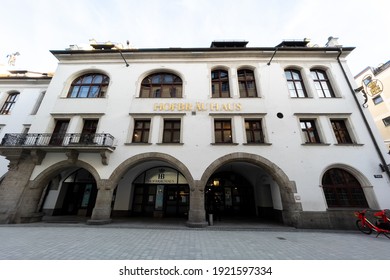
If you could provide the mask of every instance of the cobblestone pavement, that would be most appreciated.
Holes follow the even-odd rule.
[[[195,229],[180,225],[176,226],[157,225],[151,226],[118,223],[104,226],[90,226],[83,224],[36,223],[25,225],[0,225],[0,260],[206,260],[210,259],[217,260],[336,260],[390,260],[390,240],[384,236],[366,235],[356,231],[299,230],[282,226],[270,227],[265,226],[261,227],[239,226],[241,227],[218,226]]]

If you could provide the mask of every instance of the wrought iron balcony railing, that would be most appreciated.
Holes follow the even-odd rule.
[[[62,133],[27,133],[29,134],[21,133],[11,133],[5,135],[1,142],[1,146],[18,147],[78,147],[113,147],[114,143],[114,137],[107,133]]]

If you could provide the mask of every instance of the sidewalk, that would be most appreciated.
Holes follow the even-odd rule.
[[[185,220],[156,220],[125,220],[115,220],[110,224],[98,226],[90,226],[81,221],[66,221],[58,222],[50,221],[30,224],[0,225],[0,260],[206,260],[210,259],[219,260],[352,260],[380,259],[390,261],[390,240],[384,236],[366,235],[356,231],[304,230],[300,230],[275,224],[245,222],[237,223],[226,221],[216,222],[214,226],[197,229],[185,227]]]

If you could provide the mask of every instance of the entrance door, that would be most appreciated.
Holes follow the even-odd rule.
[[[164,200],[165,210],[165,216],[170,217],[184,217],[188,215],[189,207],[189,190],[188,186],[184,185],[165,185],[165,196]]]
[[[96,200],[97,192],[96,184],[90,183],[64,183],[63,187],[66,187],[66,193],[63,204],[62,209],[62,214],[65,215],[91,216],[94,205]]]
[[[139,216],[153,216],[155,208],[156,196],[156,185],[137,185],[139,184],[135,185],[134,195],[133,206],[133,211],[134,215]]]
[[[215,214],[218,216],[240,216],[244,217],[253,216],[256,214],[255,210],[254,191],[251,185],[243,176],[230,172],[222,172],[220,173],[214,174],[207,184],[205,191],[205,202],[207,211]]]
[[[60,146],[62,146],[65,135],[69,124],[69,120],[57,120],[56,123],[52,136],[50,140],[49,145]]]

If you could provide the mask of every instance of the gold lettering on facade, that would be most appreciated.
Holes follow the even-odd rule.
[[[210,106],[210,110],[213,111],[219,111],[219,104],[215,103],[211,103]]]
[[[200,111],[206,111],[205,103],[201,102],[203,103],[200,102],[197,102],[196,105],[197,110]]]
[[[221,104],[217,103],[212,103],[196,102],[195,104],[189,103],[157,103],[153,104],[153,110],[156,111],[194,111],[192,110],[201,111],[223,111],[228,112],[241,111],[242,109],[242,104],[240,103],[225,103]]]

